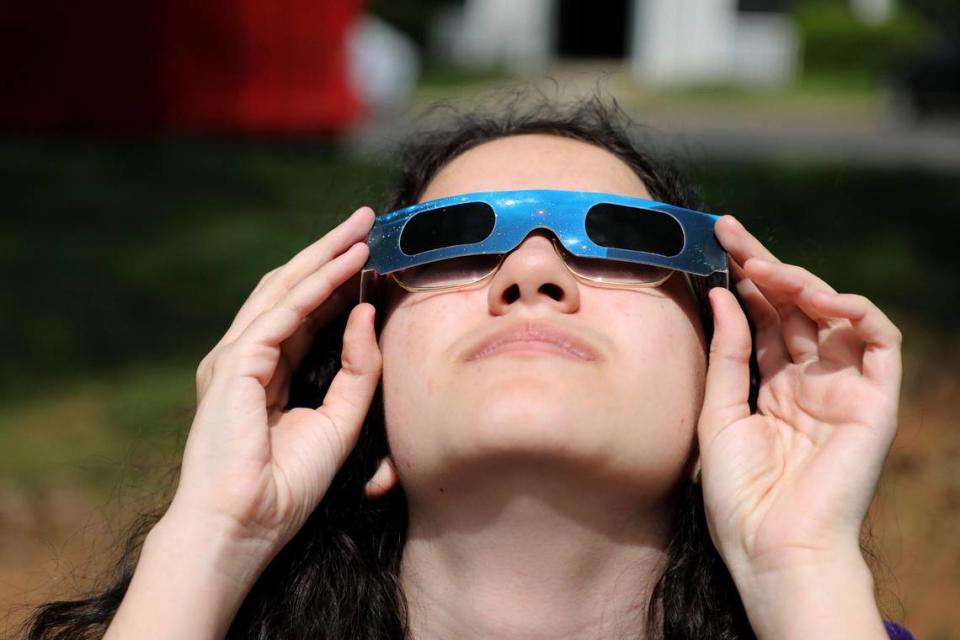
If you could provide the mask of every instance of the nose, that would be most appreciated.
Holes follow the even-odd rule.
[[[567,268],[551,241],[552,233],[541,228],[531,232],[522,243],[507,255],[489,285],[488,298],[491,312],[501,315],[518,305],[546,305],[559,312],[568,313],[575,312],[579,307],[579,283]]]

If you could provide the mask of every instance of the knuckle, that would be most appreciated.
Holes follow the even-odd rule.
[[[720,341],[715,337],[710,349],[710,356],[711,360],[717,358],[741,362],[749,360],[752,350],[752,343],[749,339],[743,340],[731,340],[726,342]]]
[[[210,367],[210,372],[212,378],[225,369],[229,369],[238,359],[238,348],[235,343],[231,343],[220,350],[216,357],[211,360]]]
[[[267,287],[271,287],[278,282],[283,285],[281,278],[283,277],[281,272],[285,269],[285,265],[273,269],[264,274],[261,278],[254,291],[259,291]]]
[[[209,369],[209,365],[205,357],[200,363],[196,371],[195,378],[198,383],[203,383],[208,377]]]
[[[904,336],[902,332],[896,325],[892,325],[892,332],[894,341],[898,345],[902,345]]]
[[[211,356],[212,352],[209,352],[201,359],[199,363],[196,371],[198,376],[199,376],[208,369]]]
[[[278,269],[274,269],[265,273],[260,279],[256,288],[260,288],[266,284],[272,277],[276,273]]]
[[[870,299],[865,296],[861,294],[849,294],[854,301],[860,306],[866,309],[875,306]]]
[[[196,370],[196,378],[198,382],[203,382],[207,380],[211,377],[214,362],[223,348],[222,345],[218,344],[201,359]]]
[[[289,313],[291,312],[298,318],[306,318],[313,310],[311,306],[294,296],[292,296],[281,307],[284,311]]]

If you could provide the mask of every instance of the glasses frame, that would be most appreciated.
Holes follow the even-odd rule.
[[[401,287],[410,291],[432,291],[473,287],[498,272],[503,259],[535,229],[542,228],[552,232],[554,248],[559,251],[558,241],[564,250],[575,256],[642,263],[683,272],[695,292],[707,284],[729,287],[727,256],[712,230],[719,216],[650,200],[608,193],[554,190],[515,190],[467,193],[416,204],[377,216],[367,239],[371,254],[361,271],[360,286],[360,302],[372,298],[368,291],[383,276],[389,276],[400,270],[455,257],[493,253],[503,254],[495,269],[484,278],[470,284],[413,289],[392,278]],[[595,206],[604,203],[651,211],[672,216],[683,233],[684,244],[680,252],[673,256],[601,246],[589,239],[585,226],[587,214]],[[446,246],[410,255],[400,250],[400,239],[406,223],[422,212],[469,203],[484,203],[492,208],[495,217],[493,231],[477,243]],[[639,283],[611,283],[587,278],[573,271],[564,258],[564,263],[574,276],[588,284],[619,288],[652,286]]]

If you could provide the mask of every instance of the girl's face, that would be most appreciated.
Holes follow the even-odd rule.
[[[456,486],[516,467],[569,470],[602,478],[637,493],[638,505],[663,501],[682,478],[695,438],[695,427],[702,401],[706,352],[695,303],[681,274],[675,274],[660,287],[628,290],[595,287],[577,281],[551,246],[549,231],[535,230],[506,258],[497,274],[482,286],[453,291],[409,293],[392,284],[388,288],[380,344],[383,356],[383,394],[387,432],[395,468],[412,507],[436,496],[439,486]],[[589,143],[547,134],[529,134],[506,137],[481,144],[452,159],[433,177],[420,201],[469,192],[520,189],[553,189],[607,192],[650,199],[643,182],[615,155]],[[577,336],[592,352],[585,358],[531,348],[507,349],[476,359],[467,355],[493,332],[533,320]]]

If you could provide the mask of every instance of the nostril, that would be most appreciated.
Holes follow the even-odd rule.
[[[520,292],[518,284],[513,284],[505,290],[503,295],[505,300],[508,304],[512,304],[514,302],[520,297]]]
[[[563,289],[559,286],[553,283],[545,283],[539,289],[544,292],[552,298],[560,302],[563,299],[564,293]]]

